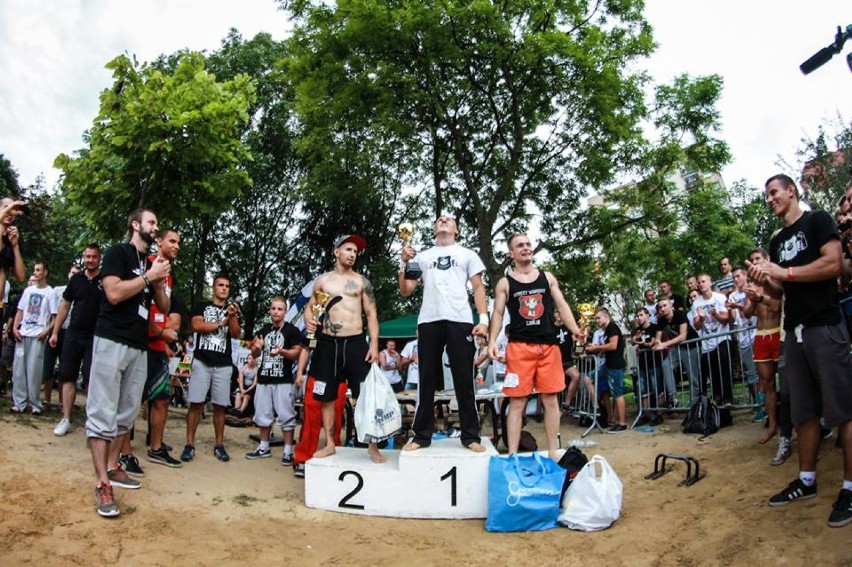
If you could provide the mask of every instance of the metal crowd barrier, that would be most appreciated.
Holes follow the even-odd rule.
[[[753,358],[754,325],[684,341],[666,351],[655,351],[627,343],[637,364],[629,369],[633,380],[637,411],[633,428],[645,415],[673,411],[687,411],[699,393],[704,393],[719,405],[740,409],[757,407],[758,376]]]
[[[580,375],[580,382],[572,399],[564,399],[563,406],[571,416],[580,420],[580,425],[586,428],[580,436],[584,438],[596,429],[604,433],[604,429],[600,423],[597,400],[597,395],[599,383],[598,370],[603,364],[603,358],[593,354],[586,354],[574,358],[575,366],[578,370]],[[567,397],[567,383],[565,393]]]

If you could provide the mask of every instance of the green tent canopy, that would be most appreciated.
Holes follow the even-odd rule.
[[[410,338],[412,339],[416,337],[417,324],[418,314],[410,314],[399,318],[390,320],[380,323],[380,328],[379,337],[383,339],[406,339]]]

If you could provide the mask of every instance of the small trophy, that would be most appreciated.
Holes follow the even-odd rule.
[[[414,227],[412,223],[408,222],[404,222],[399,225],[398,230],[398,234],[402,241],[403,246],[409,246],[414,234]],[[404,270],[404,279],[409,280],[419,280],[422,275],[422,270],[417,262],[411,261],[406,263]]]
[[[590,303],[581,303],[576,306],[579,317],[578,325],[582,334],[585,336],[590,325],[590,322],[595,313],[595,306]],[[586,344],[576,343],[574,351],[576,355],[581,356],[585,355],[586,351]]]
[[[311,308],[312,313],[318,327],[320,324],[320,319],[326,311],[326,306],[331,298],[330,294],[320,291],[315,291],[313,294],[313,298],[315,303]],[[310,331],[306,336],[309,341],[309,349],[314,349],[317,344],[317,340],[315,336],[315,331]]]

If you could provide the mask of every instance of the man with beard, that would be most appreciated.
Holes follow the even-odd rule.
[[[335,407],[340,393],[339,389],[342,382],[347,382],[354,398],[358,398],[361,384],[366,377],[372,363],[378,361],[378,336],[379,328],[373,287],[368,279],[353,270],[357,254],[366,248],[366,240],[356,235],[347,235],[337,240],[334,251],[335,265],[333,270],[319,277],[314,284],[314,292],[321,291],[327,293],[335,303],[326,312],[321,329],[317,329],[317,323],[311,310],[316,301],[313,293],[304,309],[307,331],[317,331],[317,344],[310,364],[309,375],[315,379],[312,390],[306,393],[322,403],[321,416],[326,445],[315,453],[315,458],[325,458],[335,453]],[[378,450],[377,443],[368,443],[368,452],[373,462],[383,463],[387,460]],[[370,340],[368,344],[364,335],[364,321],[365,317]]]
[[[137,416],[147,375],[146,351],[149,309],[152,299],[161,311],[168,312],[171,304],[162,284],[170,272],[170,262],[163,259],[150,263],[146,255],[149,245],[153,243],[158,228],[156,215],[149,210],[139,209],[130,214],[128,222],[130,241],[108,248],[102,265],[104,297],[97,320],[93,345],[92,372],[88,391],[86,428],[97,480],[95,495],[98,515],[109,517],[120,515],[114,499],[112,485],[133,489],[141,487],[141,483],[129,477],[118,464],[119,451]]]
[[[76,394],[76,381],[80,373],[82,364],[83,384],[87,387],[89,382],[92,358],[92,347],[97,319],[103,297],[102,273],[100,268],[101,258],[101,250],[98,244],[90,243],[83,252],[83,261],[84,271],[76,273],[70,278],[62,295],[52,333],[48,343],[52,346],[57,346],[59,331],[70,314],[70,321],[62,347],[58,374],[61,390],[62,418],[54,429],[54,434],[59,437],[67,434],[71,426],[71,416]]]

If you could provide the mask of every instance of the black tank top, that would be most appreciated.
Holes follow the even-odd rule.
[[[507,306],[510,316],[508,340],[512,342],[520,342],[542,344],[558,344],[557,329],[554,323],[554,308],[548,282],[544,272],[540,271],[537,279],[530,283],[523,283],[516,280],[510,275],[506,277],[509,283],[509,295]]]

